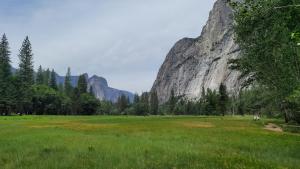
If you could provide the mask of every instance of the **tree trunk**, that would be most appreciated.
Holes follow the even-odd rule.
[[[288,113],[286,109],[284,109],[285,123],[288,123],[289,122]]]

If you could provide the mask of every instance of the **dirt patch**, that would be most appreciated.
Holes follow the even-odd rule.
[[[278,132],[283,132],[282,128],[277,125],[272,123],[268,123],[268,125],[266,125],[264,129],[271,131]]]
[[[68,124],[64,124],[62,127],[75,130],[81,130],[88,131],[100,129],[110,128],[116,125],[112,124],[96,124],[80,123],[66,123]]]
[[[27,127],[34,128],[38,129],[38,128],[42,129],[43,128],[65,128],[73,130],[83,130],[85,131],[94,130],[106,128],[110,128],[116,125],[112,124],[93,124],[77,122],[64,122],[62,123],[51,123],[38,125],[34,125],[26,124]]]
[[[180,123],[184,126],[190,128],[211,128],[215,127],[214,125],[208,122],[183,122],[185,123]]]

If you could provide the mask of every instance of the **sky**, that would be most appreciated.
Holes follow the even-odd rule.
[[[71,67],[72,75],[87,73],[91,76],[96,75],[101,76],[107,79],[110,86],[116,88],[139,93],[150,90],[161,66],[168,52],[177,41],[185,37],[189,37],[194,38],[199,36],[215,0],[1,0],[0,5],[0,34],[6,33],[12,53],[12,66],[17,67],[18,63],[18,52],[25,36],[29,36],[33,49],[35,70],[40,64],[45,68],[55,69],[55,71],[61,75],[66,75],[67,67]]]

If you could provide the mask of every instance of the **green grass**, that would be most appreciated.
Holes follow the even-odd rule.
[[[300,134],[271,132],[262,128],[265,121],[255,122],[249,117],[146,117],[126,117],[94,116],[85,117],[41,116],[16,116],[14,117],[0,117],[0,169],[83,169],[87,168],[120,169],[171,169],[226,168],[230,169],[255,168],[300,168]]]

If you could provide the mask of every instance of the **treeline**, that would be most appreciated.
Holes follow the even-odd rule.
[[[207,89],[208,90],[203,89],[201,99],[197,100],[188,100],[181,96],[176,96],[172,89],[171,95],[168,101],[163,104],[159,104],[157,93],[155,91],[151,92],[145,92],[140,96],[136,94],[133,103],[130,103],[128,99],[124,96],[121,96],[116,104],[112,104],[108,102],[106,104],[102,103],[102,107],[99,109],[104,109],[100,113],[112,115],[138,115],[142,116],[151,115],[223,115],[230,114],[230,103],[231,101],[226,89],[225,85],[221,84],[218,92]]]
[[[2,37],[0,44],[0,115],[21,114],[50,115],[91,115],[96,113],[100,104],[99,100],[96,99],[93,94],[88,92],[87,80],[84,75],[79,76],[77,87],[73,87],[71,83],[71,73],[69,68],[66,75],[64,84],[58,84],[56,80],[57,75],[54,70],[47,69],[45,70],[40,66],[37,72],[35,74],[33,63],[33,56],[31,44],[28,37],[26,37],[21,47],[19,55],[19,66],[15,73],[12,71],[10,55],[11,54],[8,41],[5,34]]]

